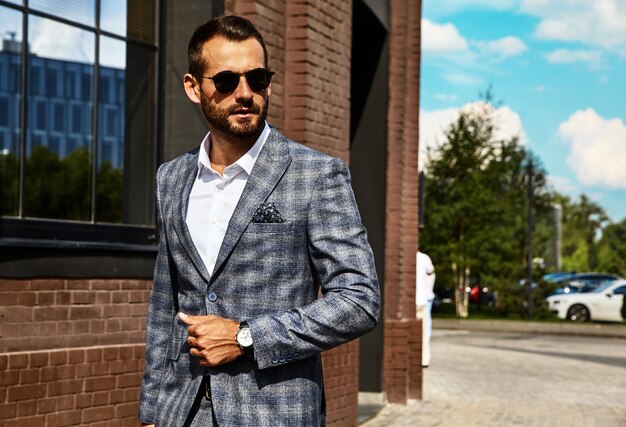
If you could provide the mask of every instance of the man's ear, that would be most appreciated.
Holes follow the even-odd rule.
[[[195,78],[190,74],[185,74],[183,79],[184,89],[187,96],[191,102],[198,104],[201,102],[200,97],[200,89],[199,84]]]
[[[271,94],[271,82],[268,86],[267,90],[266,88],[267,92],[267,96],[268,98]]]

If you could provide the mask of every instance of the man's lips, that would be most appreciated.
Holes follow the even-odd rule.
[[[255,114],[255,111],[253,110],[235,110],[237,111],[233,111],[232,114],[237,115],[248,115]]]
[[[260,114],[261,109],[254,105],[247,107],[239,105],[235,106],[233,106],[230,111],[230,115],[247,116]]]

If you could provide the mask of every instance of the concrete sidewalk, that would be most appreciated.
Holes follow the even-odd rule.
[[[359,424],[365,427],[377,427],[413,425],[419,418],[419,425],[444,427],[448,425],[498,425],[475,423],[484,416],[485,406],[479,401],[465,407],[456,407],[460,403],[446,398],[448,392],[440,387],[439,381],[431,382],[432,378],[442,378],[449,373],[445,370],[438,372],[444,366],[438,366],[447,358],[455,357],[460,361],[466,357],[460,348],[446,344],[444,337],[448,334],[465,334],[474,332],[489,331],[503,333],[537,335],[564,335],[586,337],[617,338],[619,343],[624,343],[621,339],[626,338],[626,323],[596,323],[538,322],[494,320],[437,319],[433,320],[433,358],[440,362],[425,371],[424,401],[410,402],[406,405],[386,404],[376,401],[369,396],[359,402]],[[516,411],[523,411],[528,403],[521,401],[511,401],[511,408],[501,407],[489,408],[503,416],[499,420],[515,423],[514,417],[519,415]],[[442,410],[465,417],[465,424],[459,419],[447,424],[442,419]],[[542,385],[546,390],[541,390],[548,398],[558,392],[558,389],[551,390]],[[561,423],[572,419],[560,419],[550,426],[565,425]],[[593,420],[575,425],[595,425]],[[495,378],[491,387],[502,387],[494,385],[500,382]],[[616,424],[620,427],[626,427],[626,418],[622,424]],[[545,410],[550,412],[550,406],[546,401]],[[454,385],[458,379],[450,379]],[[613,422],[605,425],[615,425]],[[623,389],[619,384],[617,388]],[[497,365],[497,359],[493,363]]]

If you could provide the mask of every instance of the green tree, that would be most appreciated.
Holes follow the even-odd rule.
[[[0,153],[0,215],[16,216],[18,213],[19,187],[19,160],[12,151],[8,153]]]
[[[495,126],[490,107],[473,111],[464,111],[446,132],[446,138],[437,150],[429,152],[426,183],[426,227],[420,234],[420,247],[430,254],[437,266],[437,287],[452,287],[462,273],[468,271],[472,279],[499,291],[502,299],[511,294],[517,295],[519,288],[518,280],[524,276],[526,257],[526,202],[526,164],[530,156],[515,137],[505,140],[495,139]],[[546,191],[545,174],[538,160],[534,158],[533,184],[539,197],[535,197],[535,211],[542,212],[548,209],[550,201]],[[537,244],[541,251],[545,244]]]
[[[608,225],[604,230],[601,238],[597,245],[598,264],[597,269],[604,272],[617,274],[626,278],[626,218],[618,223]]]
[[[562,205],[563,213],[562,244],[562,270],[567,271],[576,271],[580,272],[597,270],[599,266],[597,240],[604,226],[608,221],[608,217],[603,208],[583,194],[578,201],[573,201],[566,196],[555,193],[554,200]]]

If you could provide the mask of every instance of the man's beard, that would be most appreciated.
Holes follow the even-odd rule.
[[[257,138],[263,130],[268,111],[269,100],[267,97],[265,102],[261,105],[255,103],[251,100],[244,104],[235,104],[226,109],[222,109],[211,103],[203,93],[201,99],[201,108],[209,124],[226,135],[237,138],[246,139]],[[252,117],[248,119],[238,120],[236,124],[231,124],[228,119],[235,112],[243,108],[248,109],[250,113],[256,114],[256,117]]]

